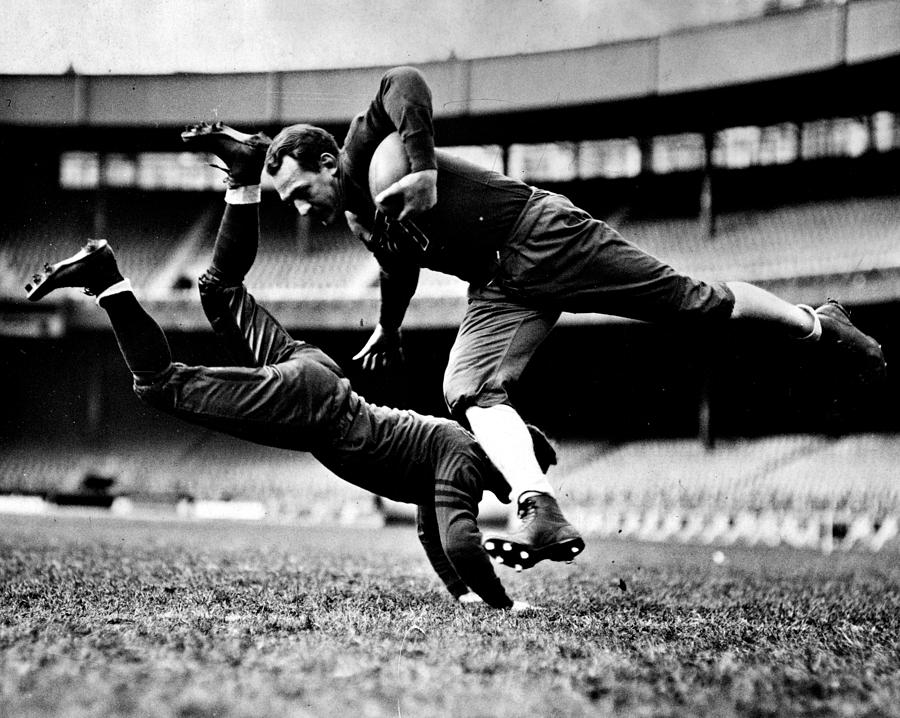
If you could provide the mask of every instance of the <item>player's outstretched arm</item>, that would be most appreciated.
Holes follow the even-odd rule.
[[[514,605],[496,574],[489,557],[481,545],[482,538],[476,520],[478,501],[481,496],[481,478],[471,456],[461,451],[446,454],[436,468],[435,499],[435,512],[440,542],[448,559],[464,584],[493,608],[510,609]]]
[[[476,596],[478,601],[482,599],[470,591],[454,569],[441,544],[434,506],[417,506],[417,534],[421,544],[432,567],[447,589],[458,601],[466,603],[471,601],[471,599],[462,600],[466,596]]]
[[[381,276],[381,303],[379,321],[364,347],[352,358],[361,362],[365,370],[376,370],[391,366],[403,360],[402,347],[402,337],[400,328],[410,301],[417,286],[419,271],[416,267],[404,267],[390,273],[382,269]]]

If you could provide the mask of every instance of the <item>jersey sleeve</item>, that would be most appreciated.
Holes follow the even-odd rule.
[[[482,546],[482,538],[477,523],[478,503],[482,494],[482,483],[478,473],[478,463],[472,461],[470,455],[461,450],[449,453],[441,459],[435,478],[435,512],[441,544],[447,557],[462,581],[488,604],[496,608],[509,608],[513,604],[496,574],[489,558]]]
[[[435,155],[431,92],[423,76],[416,69],[409,67],[397,67],[386,72],[382,77],[377,93],[366,110],[353,118],[343,149],[354,174],[354,180],[360,187],[367,187],[367,173],[370,160],[381,140],[396,131],[400,136],[410,162],[411,172],[437,168],[437,160]]]
[[[371,104],[364,119],[375,128],[381,128],[379,133],[383,138],[395,130],[399,133],[409,158],[412,172],[437,168],[434,146],[433,113],[431,91],[421,73],[412,67],[396,67],[383,74],[377,95]]]
[[[456,572],[452,564],[446,555],[440,540],[437,519],[433,505],[419,505],[417,512],[417,534],[431,565],[448,590],[454,597],[458,598],[467,592],[468,588]]]

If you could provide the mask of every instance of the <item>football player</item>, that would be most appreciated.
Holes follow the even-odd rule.
[[[504,563],[517,562],[522,551],[528,551],[531,563],[544,559],[563,560],[584,545],[576,529],[564,518],[535,456],[528,431],[509,396],[529,360],[564,311],[602,313],[646,321],[686,323],[714,329],[729,320],[748,319],[766,323],[785,334],[826,347],[864,381],[880,381],[886,370],[880,344],[854,327],[845,308],[832,300],[815,309],[790,303],[754,285],[743,282],[702,281],[679,272],[623,239],[618,232],[571,203],[568,199],[435,150],[431,90],[415,68],[399,67],[386,72],[369,107],[354,119],[341,149],[327,132],[305,124],[284,128],[270,144],[266,166],[282,199],[294,203],[298,211],[326,224],[345,216],[351,230],[368,246],[382,267],[380,321],[357,357],[368,370],[389,364],[400,355],[402,321],[417,284],[420,266],[451,274],[469,282],[468,305],[444,375],[444,395],[453,416],[469,425],[483,448],[509,484],[523,522],[517,533],[485,544]],[[403,157],[390,151],[393,135]]]

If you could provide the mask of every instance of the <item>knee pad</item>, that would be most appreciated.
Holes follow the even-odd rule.
[[[486,380],[482,377],[469,376],[465,371],[453,375],[445,374],[443,389],[445,402],[452,415],[458,420],[465,415],[465,411],[470,407],[475,406],[486,408],[500,404],[509,404],[508,383],[501,375]]]

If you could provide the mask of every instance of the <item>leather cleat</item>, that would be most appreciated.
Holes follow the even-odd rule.
[[[264,133],[249,134],[238,131],[220,122],[210,123],[202,122],[188,127],[181,133],[181,138],[192,150],[214,154],[227,165],[228,183],[230,187],[250,186],[260,184],[266,153],[271,141]]]
[[[494,563],[512,567],[518,572],[532,567],[543,560],[570,562],[584,551],[585,544],[578,532],[564,517],[555,499],[547,494],[532,494],[520,502],[518,512],[523,526],[508,535],[487,537],[482,545]]]
[[[886,376],[886,363],[881,346],[876,340],[860,331],[851,321],[849,311],[836,300],[831,299],[814,310],[822,325],[821,342],[852,367],[860,381],[867,384],[883,381]]]
[[[85,289],[86,293],[91,294],[90,288],[104,284],[108,286],[121,279],[113,252],[105,239],[90,239],[79,252],[54,264],[45,263],[42,273],[34,273],[31,282],[25,286],[28,300],[37,301],[56,289],[71,287]]]

